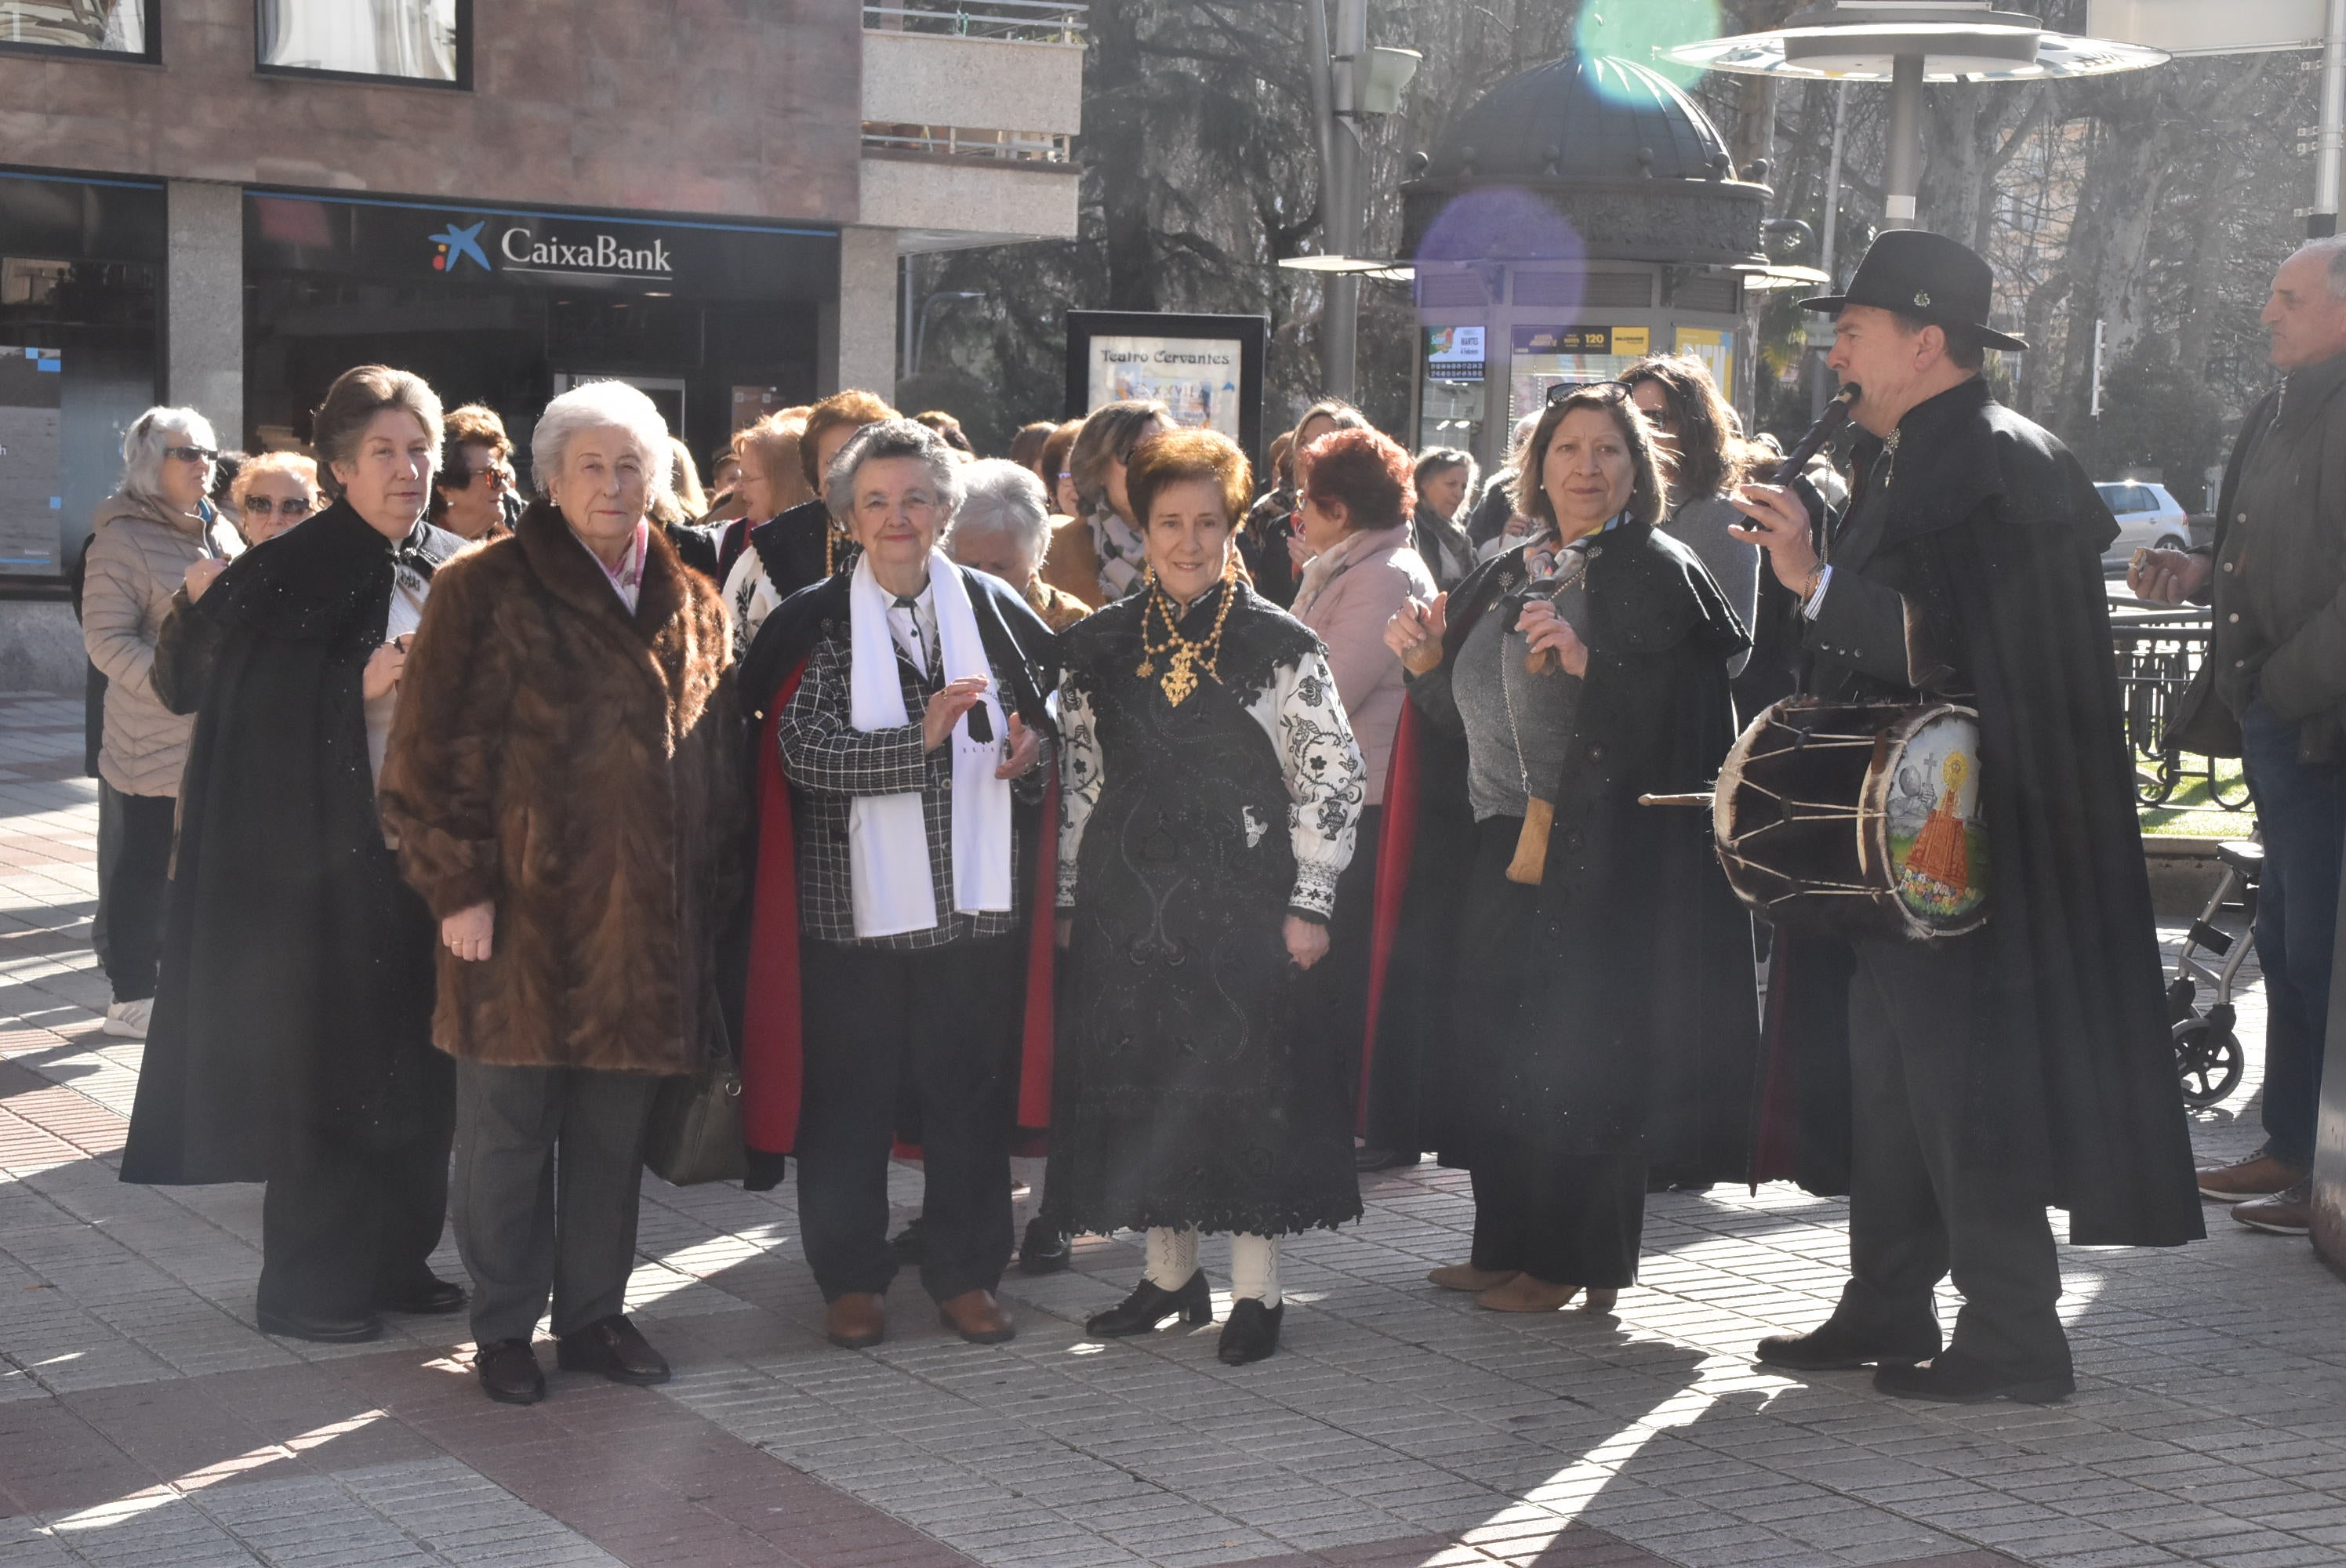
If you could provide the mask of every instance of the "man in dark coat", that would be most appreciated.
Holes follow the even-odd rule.
[[[1805,509],[1788,491],[1749,485],[1740,502],[1780,581],[1801,600],[1809,692],[1831,701],[1962,699],[1979,711],[1982,815],[1994,861],[1985,927],[1929,944],[1887,938],[1843,942],[1788,922],[1780,933],[1770,1044],[1778,1053],[1765,1105],[1800,1105],[1802,1150],[1795,1170],[1763,1158],[1759,1176],[1792,1175],[1824,1191],[1847,1163],[1852,1277],[1831,1319],[1812,1333],[1762,1341],[1761,1360],[1806,1371],[1875,1364],[1882,1392],[1943,1401],[2057,1400],[2075,1388],[2068,1347],[2055,1308],[2062,1286],[2046,1205],[2069,1210],[2071,1241],[2083,1245],[2176,1245],[2203,1235],[2164,1006],[2156,940],[2109,643],[2100,556],[2116,527],[2079,464],[2052,435],[1994,402],[1978,376],[1984,348],[2025,346],[1985,327],[1993,279],[1985,262],[1959,244],[1922,231],[1892,231],[1876,242],[1845,294],[1807,302],[1838,314],[1832,369],[1861,385],[1853,497],[1820,562]],[[1966,1300],[1944,1350],[1932,1295],[1950,1270]]]
[[[462,1308],[463,1291],[431,1278],[425,1264],[443,1230],[453,1119],[452,1064],[431,1044],[435,933],[427,910],[403,881],[378,820],[362,687],[363,668],[383,641],[395,574],[427,581],[465,542],[423,524],[394,544],[342,502],[241,558],[189,605],[183,591],[159,633],[154,684],[167,707],[199,715],[182,788],[174,895],[168,905],[157,1005],[122,1164],[123,1181],[168,1185],[268,1181],[260,1322],[266,1331],[315,1339],[362,1339],[381,1334],[372,1308],[440,1312]]]
[[[2254,933],[2268,993],[2261,1115],[2267,1142],[2246,1160],[2198,1173],[2202,1196],[2232,1204],[2237,1221],[2275,1234],[2305,1235],[2313,1221],[2310,1186],[2342,855],[2346,855],[2346,239],[2331,237],[2301,248],[2278,272],[2262,318],[2271,331],[2271,358],[2285,378],[2245,419],[2219,492],[2214,542],[2206,551],[2151,551],[2128,576],[2137,594],[2156,603],[2213,602],[2213,644],[2173,731],[2195,753],[2241,757],[2265,847]]]

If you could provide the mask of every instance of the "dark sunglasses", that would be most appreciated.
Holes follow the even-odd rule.
[[[1596,393],[1612,402],[1632,401],[1632,388],[1627,383],[1617,380],[1595,382],[1561,382],[1550,387],[1545,396],[1547,406],[1560,405],[1576,394]]]
[[[216,462],[219,455],[218,450],[190,445],[174,445],[163,449],[164,455],[189,462],[199,462],[208,463]]]
[[[245,514],[261,516],[280,515],[291,518],[305,517],[316,509],[316,503],[311,499],[288,500],[280,504],[265,495],[250,495],[244,501],[241,510]]]

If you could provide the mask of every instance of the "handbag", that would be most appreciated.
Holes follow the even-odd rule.
[[[647,1126],[644,1165],[669,1185],[682,1186],[740,1179],[746,1175],[740,1078],[720,1020],[713,1025],[716,1033],[698,1071],[664,1079],[656,1094]]]

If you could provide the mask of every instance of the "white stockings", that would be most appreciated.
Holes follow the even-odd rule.
[[[1273,1237],[1240,1233],[1231,1237],[1231,1294],[1233,1298],[1259,1298],[1268,1308],[1281,1304],[1278,1240]],[[1199,1232],[1194,1228],[1151,1227],[1146,1234],[1146,1278],[1166,1291],[1177,1290],[1198,1271]]]

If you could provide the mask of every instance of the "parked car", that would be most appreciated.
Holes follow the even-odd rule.
[[[2162,484],[2129,481],[2097,483],[2096,487],[2119,524],[2119,533],[2104,555],[2105,566],[2126,567],[2137,549],[2146,547],[2188,550],[2193,539],[2188,513]]]

